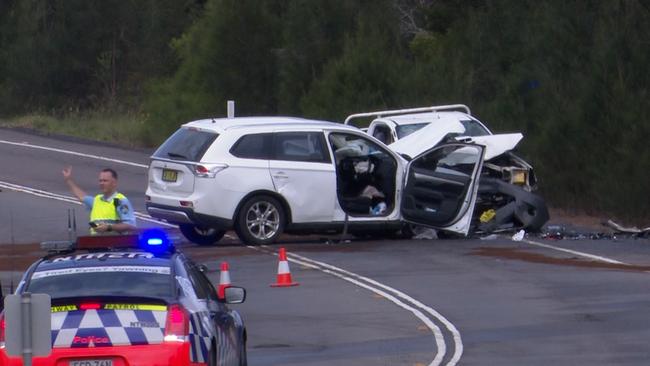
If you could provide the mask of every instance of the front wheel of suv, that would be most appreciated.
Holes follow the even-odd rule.
[[[242,206],[237,216],[235,229],[240,239],[247,244],[256,245],[261,245],[273,243],[279,236],[283,232],[286,219],[284,209],[278,200],[272,197],[264,195],[250,197]]]
[[[194,243],[199,245],[204,246],[216,245],[219,240],[224,236],[226,230],[219,230],[214,228],[204,227],[188,224],[180,224],[179,228],[182,234],[190,241]]]

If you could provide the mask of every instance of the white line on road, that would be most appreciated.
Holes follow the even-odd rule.
[[[42,146],[37,145],[33,145],[25,142],[20,143],[3,140],[0,140],[0,143],[11,145],[31,148],[44,150],[62,153],[72,155],[106,161],[127,165],[133,166],[137,167],[148,168],[148,165],[141,164],[117,159],[114,159],[102,156],[82,153],[61,149]]]
[[[424,323],[433,332],[438,351],[429,366],[436,366],[441,364],[446,353],[446,345],[444,341],[444,337],[439,327],[428,318],[421,310],[425,311],[444,324],[454,337],[454,354],[450,360],[446,365],[451,366],[456,365],[462,354],[463,347],[460,335],[455,327],[445,318],[433,309],[425,305],[400,291],[371,279],[326,263],[314,260],[297,254],[289,253],[288,260],[306,267],[315,269],[347,281],[377,294],[385,298],[406,310],[410,311]],[[246,246],[251,249],[264,252],[275,255],[278,255],[272,248],[262,245],[263,249],[251,246]]]
[[[614,264],[629,265],[626,263],[622,262],[612,259],[601,256],[591,254],[573,250],[567,249],[546,244],[526,239],[522,241],[529,244],[554,250],[568,253],[586,258],[593,260],[607,263]]]
[[[461,358],[463,351],[463,343],[459,332],[456,327],[441,314],[432,308],[396,289],[385,285],[370,278],[359,275],[326,263],[317,261],[301,256],[297,254],[289,253],[289,257],[295,257],[341,273],[345,275],[359,279],[386,290],[407,301],[425,311],[442,323],[453,336],[454,342],[454,353],[447,365],[451,366],[456,364]]]
[[[58,194],[34,188],[19,185],[7,182],[0,181],[0,188],[3,188],[19,192],[30,194],[39,197],[47,198],[78,205],[83,204],[74,197]],[[176,227],[176,226],[153,218],[147,214],[135,211],[136,218],[145,221],[154,223],[168,227]]]

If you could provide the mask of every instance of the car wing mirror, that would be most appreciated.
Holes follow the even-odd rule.
[[[246,291],[243,287],[231,286],[226,288],[225,289],[225,299],[224,299],[227,304],[234,304],[243,303],[246,298]]]

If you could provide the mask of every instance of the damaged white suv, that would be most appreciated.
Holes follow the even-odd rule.
[[[357,128],[337,123],[285,117],[241,117],[198,120],[185,124],[162,144],[151,158],[146,195],[146,206],[150,215],[179,225],[182,232],[190,241],[204,245],[216,244],[227,229],[233,228],[244,243],[265,244],[276,241],[282,233],[348,232],[353,234],[374,232],[389,233],[399,232],[409,222],[467,235],[470,231],[478,189],[478,179],[483,167],[485,147],[480,144],[457,141],[442,141],[445,134],[435,137],[413,134],[404,138],[414,148],[406,158]]]
[[[532,166],[512,151],[523,137],[522,133],[493,134],[483,123],[473,116],[466,105],[456,104],[407,109],[360,113],[348,116],[344,122],[347,126],[353,120],[373,118],[365,132],[381,141],[395,151],[408,158],[415,156],[432,143],[445,140],[469,142],[484,145],[486,149],[480,180],[473,227],[476,231],[491,232],[524,228],[529,231],[539,231],[549,218],[548,211],[544,200],[534,193],[537,188],[537,182]],[[420,136],[416,139],[410,138],[414,133]]]

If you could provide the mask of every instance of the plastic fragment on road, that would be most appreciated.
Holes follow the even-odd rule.
[[[415,227],[417,228],[413,231],[416,231],[416,235],[413,236],[413,239],[438,239],[438,237],[437,233],[435,229],[418,226]]]
[[[498,236],[497,234],[491,234],[486,236],[480,237],[480,240],[495,240],[499,237]]]
[[[645,234],[650,233],[650,227],[644,228],[645,229],[640,229],[635,226],[631,227],[625,227],[617,223],[610,219],[606,222],[603,223],[603,225],[611,228],[617,231],[618,232],[630,234],[641,234],[641,235]]]
[[[519,231],[512,236],[512,240],[515,241],[522,241],[524,238],[526,233],[523,229]]]

